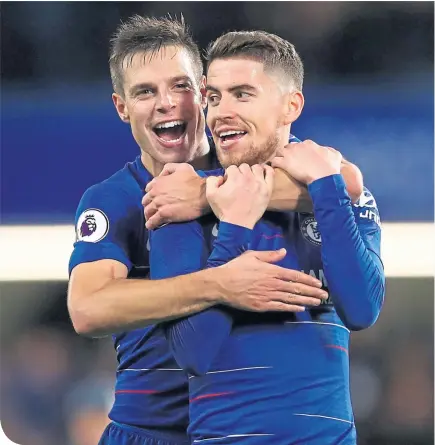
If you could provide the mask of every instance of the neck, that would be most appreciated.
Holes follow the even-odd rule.
[[[290,136],[290,126],[287,126],[280,129],[279,130],[277,134],[277,138],[275,139],[274,144],[275,150],[268,156],[269,157],[262,162],[270,165],[273,158],[279,156],[277,157],[282,156],[282,151],[285,146],[288,145]],[[264,156],[267,156],[266,152]]]
[[[274,156],[282,156],[282,150],[285,146],[289,144],[289,142],[291,131],[291,126],[289,125],[285,127],[284,126],[279,137],[279,143],[276,152]]]
[[[209,142],[207,137],[204,132],[204,136],[200,143],[195,155],[194,159],[188,162],[197,170],[206,170],[211,168],[211,155]]]
[[[204,133],[204,137],[201,141],[195,153],[195,157],[191,160],[183,161],[189,163],[197,170],[206,170],[211,168],[211,163],[210,148],[208,140]],[[141,161],[144,166],[150,173],[154,177],[158,176],[162,171],[165,164],[153,158],[149,153],[142,151],[141,156]]]

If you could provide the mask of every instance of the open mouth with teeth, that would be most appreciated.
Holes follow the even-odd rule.
[[[219,137],[222,144],[223,145],[228,145],[233,142],[240,140],[247,133],[246,131],[238,130],[230,130],[228,131],[220,132]]]
[[[187,127],[187,123],[181,120],[172,121],[159,124],[154,127],[153,130],[157,137],[162,141],[168,143],[175,143],[180,142],[182,138],[185,134]]]

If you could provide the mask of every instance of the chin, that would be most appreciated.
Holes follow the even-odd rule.
[[[165,154],[163,157],[162,155],[160,160],[163,164],[174,163],[182,163],[189,162],[189,156],[187,153],[181,152],[177,152],[175,153],[171,153]]]
[[[218,154],[218,158],[221,165],[225,168],[227,168],[232,165],[239,166],[243,164],[247,164],[250,166],[257,164],[256,160],[250,157],[245,157],[242,155],[237,156],[236,154],[230,155],[225,155],[223,156]]]

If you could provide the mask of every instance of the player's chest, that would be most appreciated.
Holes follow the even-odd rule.
[[[317,223],[311,214],[286,213],[268,212],[265,215],[255,226],[250,249],[262,251],[269,250],[277,250],[281,248],[285,248],[287,252],[286,257],[278,264],[284,267],[300,270],[305,270],[308,274],[311,269],[318,272],[321,267],[321,238],[317,228]],[[210,252],[213,248],[213,244],[219,233],[219,221],[213,220],[204,226],[204,233]]]
[[[144,220],[136,234],[129,239],[128,248],[128,253],[133,265],[129,275],[130,278],[146,278],[149,274],[149,256],[150,248],[149,233],[145,226],[145,220]]]
[[[294,213],[278,214],[274,212],[268,212],[262,220],[256,225],[253,240],[253,244],[251,248],[255,250],[274,250],[282,248],[286,249],[287,253],[286,257],[278,264],[284,267],[299,270],[321,280],[325,289],[328,285],[324,274],[321,256],[321,237],[320,233],[317,229],[317,222],[312,214],[304,213]]]

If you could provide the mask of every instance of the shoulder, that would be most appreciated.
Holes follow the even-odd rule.
[[[140,186],[131,172],[130,163],[128,163],[125,167],[118,171],[108,178],[89,187],[82,195],[82,200],[87,199],[97,200],[110,198],[112,200],[118,200],[119,205],[124,202],[127,204],[136,203],[140,203],[143,193]]]
[[[77,228],[95,227],[109,229],[109,227],[115,225],[122,228],[125,232],[127,228],[138,227],[142,226],[143,210],[141,202],[143,193],[139,185],[127,170],[127,167],[119,171],[110,177],[89,187],[83,194],[76,211],[76,220]]]

